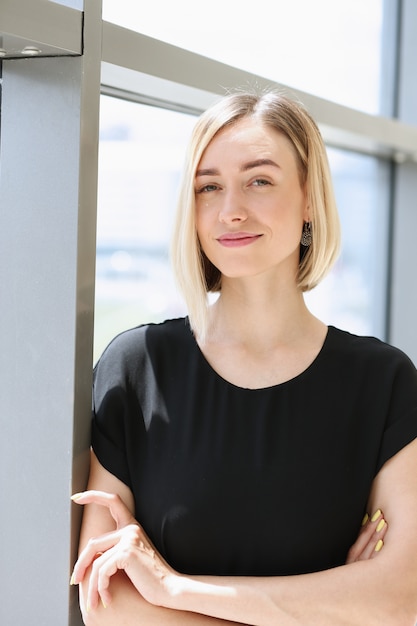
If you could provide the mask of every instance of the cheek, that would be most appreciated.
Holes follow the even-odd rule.
[[[207,244],[207,236],[205,236],[206,230],[203,224],[202,225],[202,220],[197,214],[196,217],[195,225],[197,237],[201,248],[206,254]]]
[[[210,225],[212,220],[210,212],[207,203],[200,202],[196,204],[195,213],[195,224],[197,233],[199,238],[204,238],[207,234]]]
[[[195,226],[198,237],[200,238],[201,234],[202,229],[203,231],[202,224],[202,218],[201,211],[197,208],[196,207],[195,216]]]

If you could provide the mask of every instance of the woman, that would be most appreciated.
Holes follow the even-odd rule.
[[[373,338],[361,338],[321,323],[306,307],[302,292],[314,287],[328,271],[338,252],[339,229],[325,150],[318,129],[303,107],[277,93],[230,95],[202,115],[192,136],[179,203],[173,248],[174,267],[188,304],[189,317],[126,331],[111,343],[95,369],[92,456],[88,491],[73,498],[85,508],[80,544],[81,552],[71,582],[79,583],[85,624],[224,624],[340,626],[347,624],[414,626],[417,619],[417,524],[417,380],[415,368],[403,353]],[[207,292],[219,292],[218,300],[208,307]]]

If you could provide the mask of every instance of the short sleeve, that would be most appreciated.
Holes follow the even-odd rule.
[[[394,372],[391,385],[392,385],[390,402],[378,460],[377,473],[384,463],[417,437],[417,370],[408,357],[398,350],[395,358]]]
[[[131,481],[126,449],[126,438],[129,416],[131,412],[129,386],[128,365],[124,349],[126,341],[123,335],[116,338],[105,351],[94,369],[93,386],[92,431],[92,447],[99,461],[106,469],[131,488]]]

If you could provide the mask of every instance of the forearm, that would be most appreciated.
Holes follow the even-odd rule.
[[[238,626],[237,622],[232,622],[207,616],[200,613],[195,613],[188,611],[174,610],[153,605],[144,600],[122,571],[112,577],[111,586],[112,600],[105,608],[101,603],[96,609],[87,611],[84,602],[87,593],[89,574],[80,584],[80,605],[82,609],[84,623],[88,626],[115,626],[115,624],[122,624],[128,626]]]
[[[409,585],[400,583],[404,577],[399,566],[384,559],[360,562],[317,573],[287,577],[256,578],[238,577],[189,577],[185,579],[182,588],[175,601],[179,607],[231,620],[241,621],[256,626],[269,626],[273,624],[284,626],[363,626],[364,622],[368,626],[414,626],[416,618],[410,597]]]

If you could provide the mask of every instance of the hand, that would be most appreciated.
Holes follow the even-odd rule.
[[[377,510],[371,518],[367,513],[362,523],[362,526],[357,539],[350,549],[347,557],[346,564],[352,563],[358,561],[371,559],[376,557],[379,553],[383,546],[383,540],[388,528],[387,524],[381,511]]]
[[[167,602],[175,580],[179,575],[170,567],[156,550],[143,530],[118,495],[97,491],[86,491],[72,497],[73,501],[83,505],[92,503],[107,507],[116,523],[116,530],[91,538],[80,554],[73,571],[70,583],[77,584],[82,581],[88,568],[92,566],[86,602],[87,611],[96,607],[100,598],[105,608],[111,601],[109,586],[111,577],[119,570],[124,570],[139,593],[150,603],[161,606],[168,606]]]

